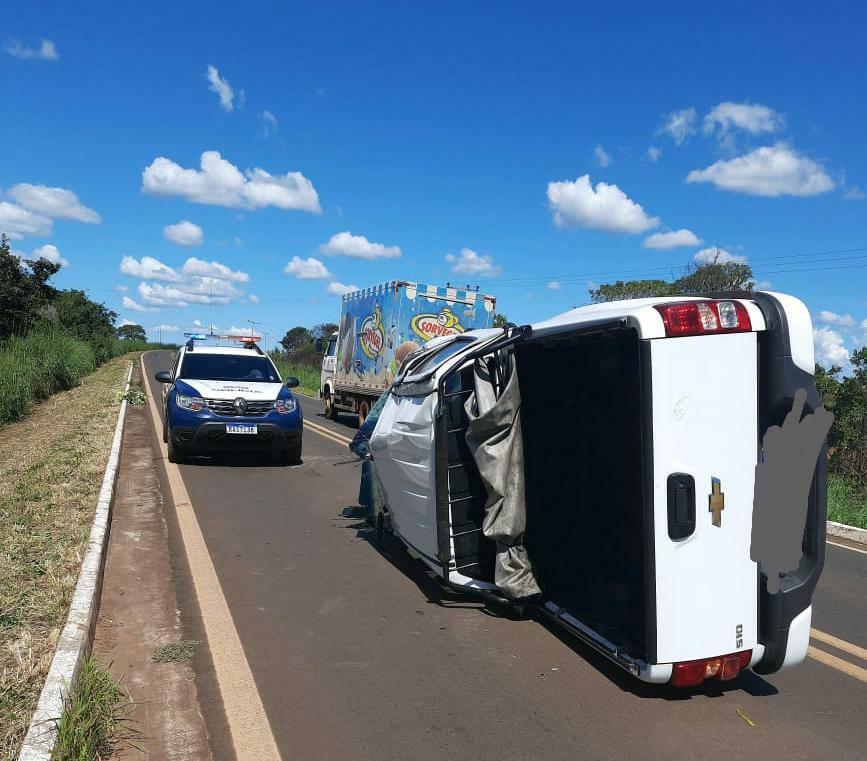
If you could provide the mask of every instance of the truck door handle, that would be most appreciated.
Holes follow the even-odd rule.
[[[667,486],[668,534],[671,539],[678,540],[689,536],[695,531],[695,485],[693,477],[689,474],[675,473],[668,477]]]

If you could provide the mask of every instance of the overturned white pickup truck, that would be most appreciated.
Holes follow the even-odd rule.
[[[791,412],[797,389],[806,389],[806,412],[821,408],[815,389],[812,326],[805,304],[785,294],[752,293],[618,302],[582,307],[528,327],[473,331],[433,341],[406,362],[380,409],[368,447],[381,490],[378,510],[409,550],[451,586],[534,606],[641,680],[689,687],[708,678],[730,680],[745,668],[768,674],[804,660],[809,639],[812,594],[824,563],[826,503],[825,445],[808,467],[803,509],[792,505],[770,521],[801,537],[794,568],[769,568],[756,561],[753,513],[754,487],[765,432]]]

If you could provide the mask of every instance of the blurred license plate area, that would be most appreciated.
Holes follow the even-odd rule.
[[[226,434],[238,434],[257,435],[257,424],[230,423],[226,423]]]

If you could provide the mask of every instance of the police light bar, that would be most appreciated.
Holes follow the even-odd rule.
[[[209,337],[205,334],[199,333],[185,332],[184,334],[185,338],[196,340],[205,340]]]
[[[225,340],[238,341],[248,343],[255,343],[261,340],[260,336],[241,334],[209,334],[185,332],[184,336],[189,339],[194,340]]]
[[[229,340],[238,341],[246,343],[255,343],[261,340],[260,336],[242,334],[240,335],[227,335],[223,337],[225,340]]]

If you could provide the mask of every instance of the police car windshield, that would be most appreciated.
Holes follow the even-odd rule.
[[[184,358],[180,375],[181,379],[202,380],[264,382],[280,382],[280,379],[270,361],[263,356],[249,356],[187,353]]]

